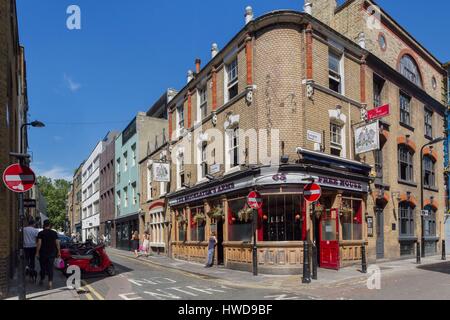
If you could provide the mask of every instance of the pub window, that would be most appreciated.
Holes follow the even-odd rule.
[[[415,207],[409,202],[402,202],[399,206],[399,215],[400,237],[413,237],[414,235],[414,219]]]
[[[435,171],[435,162],[433,158],[429,156],[425,156],[423,159],[424,175],[424,186],[427,187],[432,188],[436,186]]]
[[[342,131],[342,126],[339,125],[335,123],[331,122],[330,125],[330,132],[331,154],[337,156],[341,157],[342,155],[343,146]]]
[[[303,237],[302,233],[304,220],[306,216],[302,204],[301,197],[298,195],[270,195],[263,198],[263,241],[302,241]]]
[[[433,112],[427,109],[425,109],[424,118],[425,132],[425,136],[428,138],[432,139],[433,135],[432,118],[433,120]]]
[[[362,218],[363,218],[362,209],[362,201],[348,198],[342,198],[342,207],[340,213],[341,217],[342,233],[342,239],[352,241],[358,240],[362,240],[362,227],[363,223]]]
[[[178,241],[183,242],[187,240],[186,235],[186,230],[187,224],[185,218],[186,220],[186,216],[183,209],[179,209],[181,210],[176,211],[176,215],[177,223],[176,225],[178,229]]]
[[[385,84],[385,80],[374,74],[373,83],[373,92],[374,96],[373,98],[374,108],[376,108],[382,106],[382,96],[383,88]]]
[[[403,93],[400,93],[400,123],[410,126],[411,124],[411,97]]]
[[[428,215],[424,216],[424,235],[427,237],[435,237],[437,233],[436,232],[436,209],[429,205],[425,207],[425,211],[428,211]]]
[[[203,205],[195,208],[193,208],[191,210],[190,233],[191,231],[191,241],[196,241],[201,242],[205,241],[205,232],[206,218]]]
[[[252,237],[252,210],[249,209],[246,198],[237,198],[239,199],[229,200],[228,203],[228,237],[229,241],[251,241]]]
[[[230,63],[226,65],[226,82],[225,80],[227,90],[226,91],[225,100],[226,98],[225,103],[237,96],[238,92],[238,61],[236,56]]]
[[[342,93],[342,72],[341,63],[342,55],[338,54],[333,50],[329,49],[329,88],[334,91],[338,93]]]
[[[399,145],[398,148],[399,174],[399,178],[401,181],[410,182],[414,182],[414,176],[413,171],[414,173],[413,162],[413,152],[410,148],[405,145]]]

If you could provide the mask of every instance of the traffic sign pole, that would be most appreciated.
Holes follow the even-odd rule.
[[[247,203],[249,207],[253,209],[253,246],[252,251],[253,271],[253,275],[256,276],[258,275],[258,271],[257,242],[257,236],[258,214],[258,210],[263,207],[262,206],[262,197],[258,192],[254,191],[251,191],[247,198]]]

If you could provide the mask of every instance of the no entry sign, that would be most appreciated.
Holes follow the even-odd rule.
[[[4,171],[3,176],[3,180],[7,188],[12,191],[18,193],[23,193],[28,191],[34,186],[36,178],[34,173],[29,167],[20,165],[19,164],[15,164],[10,166]]]
[[[319,200],[322,194],[322,192],[321,187],[317,184],[310,184],[304,187],[304,199],[309,202],[315,202]]]
[[[255,191],[250,192],[250,193],[247,198],[247,202],[250,208],[259,210],[262,207],[263,203],[261,194]]]

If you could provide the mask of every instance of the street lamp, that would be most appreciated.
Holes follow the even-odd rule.
[[[24,196],[23,192],[18,194],[19,206],[19,256],[18,273],[19,291],[18,289],[19,300],[26,300],[25,274],[24,250],[23,246],[24,244],[23,233],[25,212],[24,207]],[[37,128],[41,128],[45,127],[45,124],[39,121],[32,121],[34,122],[22,124],[20,130],[20,144],[19,148],[20,150],[20,154],[15,156],[19,159],[20,166],[24,164],[25,160],[29,158],[29,155],[24,155],[23,144],[23,129],[27,126],[29,126]]]
[[[424,155],[423,155],[425,148],[426,148],[435,144],[437,144],[446,140],[446,138],[445,137],[441,137],[433,140],[427,143],[422,147],[420,152],[421,176],[421,221],[422,247],[422,252],[421,256],[425,258],[425,245],[424,224],[424,218],[423,214],[424,206],[424,172],[423,165]]]

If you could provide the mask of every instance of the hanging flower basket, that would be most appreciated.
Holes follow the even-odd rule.
[[[316,217],[320,218],[324,211],[324,206],[320,204],[316,204],[318,205],[315,205],[314,209],[314,213],[316,216]]]
[[[197,214],[193,217],[193,219],[197,224],[199,224],[203,223],[206,219],[206,218],[205,214],[201,213]]]
[[[219,220],[221,220],[225,218],[225,215],[222,207],[218,206],[213,208],[208,212],[208,216],[212,219]]]
[[[341,216],[344,216],[351,215],[353,212],[352,208],[348,207],[343,207],[345,208],[341,208],[340,213]]]
[[[186,225],[187,225],[188,222],[185,216],[181,214],[177,216],[177,221],[180,227],[182,227]]]
[[[248,222],[252,220],[253,210],[247,206],[246,206],[238,212],[238,217],[241,222]]]

